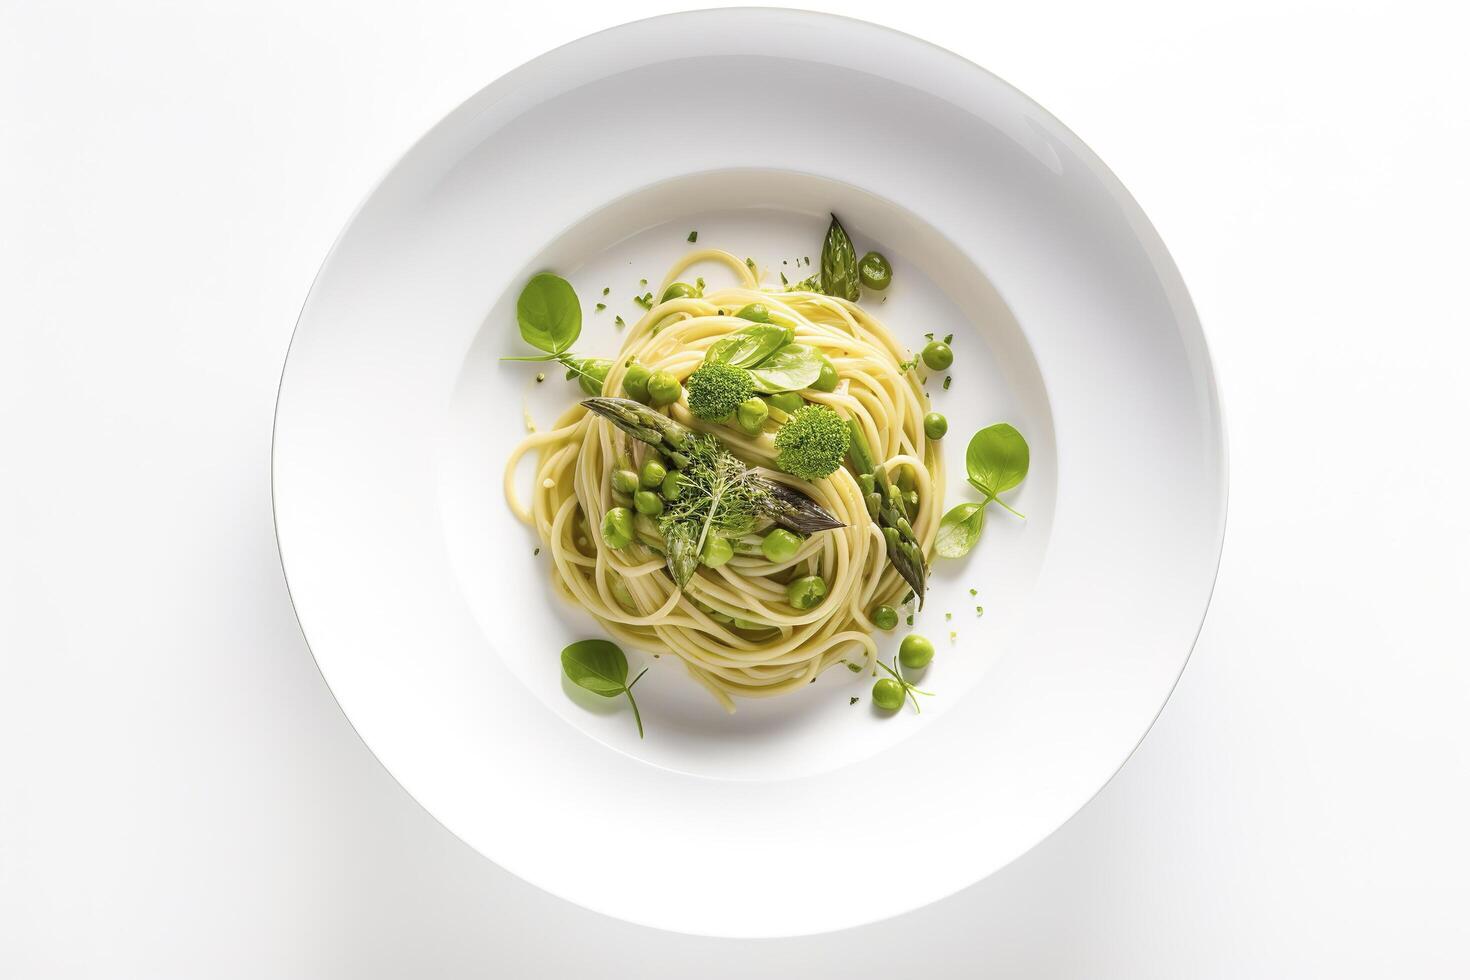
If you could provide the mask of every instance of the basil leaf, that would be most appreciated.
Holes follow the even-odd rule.
[[[858,261],[852,241],[834,213],[821,253],[821,281],[823,293],[856,302],[860,294],[860,279]]]
[[[753,367],[781,348],[791,343],[794,333],[790,328],[773,324],[755,324],[740,329],[711,345],[705,356],[706,362],[724,362],[736,367]]]
[[[817,380],[821,372],[821,357],[815,349],[801,344],[787,344],[765,359],[758,366],[748,369],[757,391],[769,394],[805,389]]]
[[[943,558],[960,558],[967,554],[978,541],[983,527],[985,503],[967,502],[958,505],[946,513],[941,520],[935,542],[936,553]]]
[[[557,355],[569,350],[580,334],[582,319],[580,304],[574,289],[565,279],[550,273],[542,273],[533,277],[522,290],[517,302],[517,317],[522,338],[532,347]]]
[[[966,461],[969,480],[980,492],[991,498],[1016,486],[1025,478],[1029,469],[1029,448],[1025,440],[1017,430],[1007,423],[998,423],[978,431],[967,446]]]
[[[571,644],[562,651],[561,657],[563,669],[569,679],[579,687],[606,698],[616,697],[627,690],[628,663],[624,654],[618,646],[608,640],[598,639],[588,639]]]

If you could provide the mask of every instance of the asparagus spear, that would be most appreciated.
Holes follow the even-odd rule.
[[[594,397],[581,403],[614,424],[634,438],[660,449],[672,460],[677,469],[687,465],[689,457],[685,451],[697,434],[682,424],[636,401],[612,397]],[[761,513],[782,527],[800,534],[808,534],[844,527],[843,523],[800,490],[753,473],[748,479],[761,490],[759,502]],[[729,453],[721,444],[719,451]]]
[[[848,454],[849,462],[865,495],[865,502],[870,515],[880,528],[885,539],[888,559],[913,590],[922,609],[925,596],[925,564],[917,538],[905,513],[901,489],[888,480],[886,472],[874,459],[859,422],[849,419],[851,438]]]

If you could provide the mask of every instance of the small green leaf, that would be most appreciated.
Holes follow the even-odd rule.
[[[616,697],[627,690],[628,663],[624,654],[616,644],[604,639],[588,639],[571,644],[562,651],[561,657],[563,669],[569,679],[579,687],[606,698]]]
[[[759,366],[749,369],[757,391],[769,394],[806,389],[817,380],[821,372],[821,357],[815,349],[801,344],[787,344],[760,362]]]
[[[705,356],[706,361],[727,363],[736,367],[754,367],[791,342],[794,332],[788,327],[766,323],[757,323],[734,332],[711,345]]]
[[[1020,484],[1029,471],[1029,447],[1019,432],[1008,423],[999,423],[979,430],[969,443],[966,454],[966,462],[969,480],[982,493],[992,498]]]
[[[821,254],[821,280],[823,291],[828,295],[855,301],[860,297],[860,278],[858,261],[852,241],[836,216],[833,214]]]
[[[580,334],[582,315],[579,301],[573,287],[564,279],[551,273],[542,273],[533,277],[522,290],[517,303],[517,317],[522,338],[530,345],[554,356],[569,350]]]
[[[978,541],[983,527],[985,503],[967,502],[955,506],[942,517],[935,541],[935,551],[941,558],[960,558],[967,554]]]

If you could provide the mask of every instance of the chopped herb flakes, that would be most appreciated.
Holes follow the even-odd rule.
[[[604,287],[602,291],[602,296],[606,296],[610,294],[610,287]]]
[[[862,668],[859,664],[851,662],[845,662],[850,671],[856,673],[860,672]]]
[[[648,284],[648,280],[645,278],[639,280],[639,285],[642,287],[646,287]]]
[[[952,620],[953,616],[952,612],[945,612],[945,620],[948,621]]]
[[[651,309],[653,304],[651,291],[633,299],[636,303],[645,309]]]
[[[693,230],[688,233],[687,240],[689,243],[693,243],[697,242],[698,234],[697,230]]]
[[[544,382],[545,378],[544,372],[538,372],[534,379],[538,383]]]
[[[950,640],[952,641],[956,640],[958,635],[956,631],[951,631],[949,635]]]
[[[541,550],[538,546],[533,551],[533,557],[539,555]]]
[[[924,334],[925,339],[932,342],[935,336],[933,332],[929,332]]]
[[[952,377],[947,375],[944,380],[943,385],[944,390],[948,390],[950,388],[952,381]]]
[[[945,336],[943,342],[947,345],[951,344],[955,335],[952,333]]]
[[[595,306],[596,311],[599,312],[606,310],[606,304],[599,302]]]
[[[849,705],[851,706],[856,704],[860,699],[859,697],[853,696],[849,698]]]
[[[625,327],[625,322],[622,317],[619,315],[615,317],[615,327],[620,328]]]
[[[984,616],[984,610],[983,606],[978,605],[974,608],[976,608],[976,616]]]
[[[783,287],[787,286],[789,282],[787,277],[783,271],[780,275],[780,279]]]
[[[973,597],[978,595],[977,589],[971,588],[968,593]]]

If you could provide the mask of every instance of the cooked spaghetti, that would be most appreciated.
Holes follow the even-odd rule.
[[[805,403],[826,406],[843,418],[876,462],[875,472],[865,477],[844,465],[820,479],[804,480],[778,468],[776,436],[792,412],[762,405],[759,429],[695,417],[683,387],[676,401],[654,410],[696,434],[696,444],[714,455],[727,450],[765,479],[800,491],[842,526],[802,536],[791,554],[770,558],[762,541],[778,523],[762,513],[720,525],[734,557],[699,562],[681,588],[674,569],[682,548],[665,535],[671,510],[658,519],[641,507],[631,539],[614,548],[599,530],[613,508],[630,508],[630,486],[614,478],[651,460],[680,465],[579,402],[546,431],[533,433],[512,453],[504,473],[505,492],[511,509],[533,529],[551,560],[553,584],[562,595],[594,616],[612,637],[635,648],[676,657],[731,711],[736,697],[764,697],[797,690],[840,661],[870,669],[877,652],[871,613],[879,605],[898,606],[914,590],[893,549],[905,549],[918,568],[919,595],[942,511],[943,471],[938,445],[925,436],[926,396],[905,351],[883,324],[852,301],[815,292],[762,289],[751,264],[723,251],[705,248],[687,255],[671,269],[653,297],[664,297],[685,271],[702,262],[726,266],[737,284],[659,301],[627,331],[621,351],[607,368],[601,391],[608,396],[624,394],[629,373],[668,372],[684,386],[716,344],[752,327],[735,313],[760,303],[770,323],[788,329],[791,343],[815,349],[836,372],[837,382],[830,392],[807,387],[798,392]],[[826,590],[809,609],[789,599],[793,580],[819,577]],[[527,453],[535,453],[535,482],[528,502],[515,491],[517,465]],[[692,547],[707,552],[708,520]],[[895,525],[898,512],[906,537],[879,523]]]

